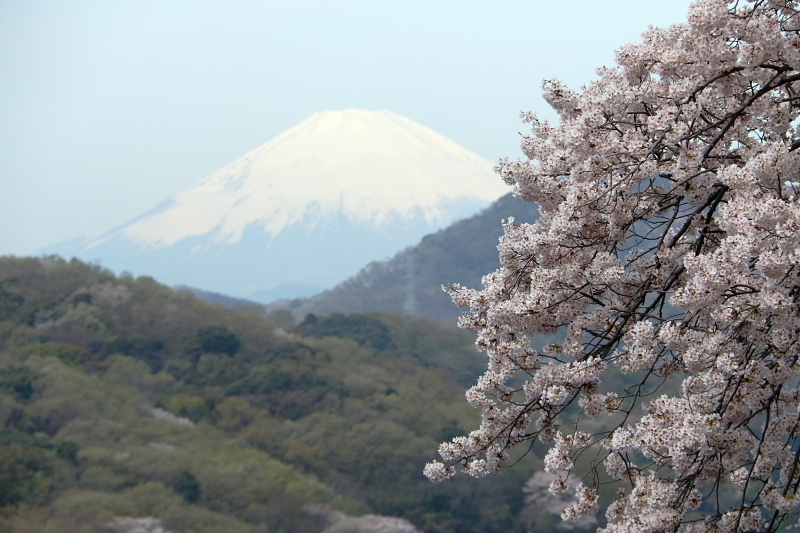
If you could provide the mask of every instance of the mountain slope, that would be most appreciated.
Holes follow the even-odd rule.
[[[482,360],[468,333],[434,321],[399,315],[340,315],[306,321],[295,329],[282,329],[253,309],[234,311],[172,291],[149,278],[115,277],[105,270],[73,260],[0,257],[0,480],[0,532],[92,533],[119,519],[152,517],[173,533],[308,533],[356,531],[364,533],[412,533],[408,528],[326,526],[306,511],[328,506],[328,515],[375,513],[407,519],[426,533],[516,533],[525,530],[516,518],[522,504],[522,486],[531,469],[520,468],[478,480],[462,477],[433,485],[420,474],[425,463],[433,459],[439,442],[469,431],[478,423],[478,413],[464,400],[463,392],[481,370]]]
[[[331,289],[311,298],[277,303],[274,308],[288,308],[297,316],[302,317],[309,313],[321,314],[376,311],[406,313],[453,322],[461,313],[440,287],[444,284],[458,283],[470,287],[480,287],[481,277],[499,267],[497,244],[502,233],[501,220],[513,216],[518,223],[533,223],[538,217],[538,206],[512,197],[509,193],[478,214],[425,237],[415,246],[402,251],[389,260],[371,263],[354,276]]]
[[[320,112],[124,225],[97,236],[78,239],[49,248],[45,252],[99,261],[106,266],[154,276],[169,284],[182,284],[241,297],[258,297],[257,293],[283,285],[289,294],[273,293],[280,296],[296,296],[333,286],[370,261],[384,259],[455,220],[471,215],[506,192],[507,188],[493,172],[491,163],[422,125],[388,111],[351,110]]]

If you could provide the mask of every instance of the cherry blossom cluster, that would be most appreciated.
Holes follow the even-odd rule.
[[[645,32],[642,42],[618,50],[616,67],[599,69],[597,80],[576,92],[555,80],[544,82],[544,97],[561,117],[557,125],[523,113],[532,130],[521,144],[527,160],[502,160],[496,169],[519,198],[539,204],[541,218],[533,225],[506,220],[499,248],[502,268],[483,277],[481,290],[449,286],[454,302],[466,310],[458,324],[477,333],[476,345],[488,355],[488,370],[467,393],[468,401],[483,412],[481,428],[440,446],[441,461],[428,464],[424,474],[437,481],[462,470],[476,477],[497,471],[510,457],[511,449],[537,440],[550,444],[544,468],[562,480],[580,473],[585,483],[575,485],[575,503],[561,514],[567,520],[598,512],[598,488],[616,483],[621,493],[606,511],[605,533],[676,531],[712,533],[778,530],[796,522],[800,499],[800,341],[800,182],[800,2],[785,0],[726,1],[700,0],[691,6],[686,23]],[[559,334],[564,341],[537,349],[537,336]],[[603,385],[612,380],[625,385],[615,391]],[[565,490],[565,484],[553,483],[551,491]]]
[[[540,471],[527,481],[523,489],[525,496],[525,507],[522,512],[523,517],[528,524],[528,531],[537,531],[547,528],[541,523],[549,516],[557,516],[568,513],[570,518],[569,523],[561,524],[558,531],[568,531],[572,530],[585,531],[597,525],[596,512],[596,499],[593,492],[574,480]],[[580,517],[576,515],[579,507],[585,510]]]

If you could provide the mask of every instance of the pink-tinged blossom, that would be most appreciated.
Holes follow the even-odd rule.
[[[481,428],[440,447],[443,462],[428,464],[425,475],[439,481],[460,470],[479,477],[497,470],[509,459],[509,450],[537,439],[551,446],[544,459],[546,470],[564,481],[581,453],[596,458],[565,519],[597,512],[596,485],[607,476],[628,483],[607,511],[607,533],[679,531],[689,533],[775,532],[796,520],[800,470],[800,199],[800,2],[792,0],[737,1],[701,0],[691,6],[686,23],[648,30],[640,41],[617,50],[617,66],[599,69],[597,80],[576,92],[555,79],[543,83],[544,97],[560,116],[557,124],[523,113],[532,131],[521,141],[526,160],[503,159],[495,169],[521,199],[539,204],[541,217],[534,225],[505,221],[499,247],[500,269],[483,277],[481,289],[449,286],[454,302],[466,310],[458,324],[477,333],[476,345],[488,355],[488,370],[467,393],[468,402],[482,411]],[[631,375],[623,390],[603,388],[608,371]],[[535,350],[536,335],[564,334],[564,341]],[[591,435],[581,430],[604,424],[603,431]]]

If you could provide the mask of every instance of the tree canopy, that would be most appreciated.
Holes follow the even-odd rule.
[[[533,131],[521,142],[527,161],[502,160],[497,169],[519,197],[539,205],[541,217],[535,224],[505,223],[500,249],[501,268],[483,279],[482,290],[452,287],[452,297],[466,311],[459,324],[478,333],[477,345],[489,355],[489,369],[467,393],[469,403],[483,411],[481,428],[439,447],[443,461],[428,464],[425,474],[438,481],[461,469],[477,477],[495,471],[509,460],[511,448],[538,440],[547,444],[546,471],[556,476],[549,489],[555,495],[573,486],[574,501],[561,515],[568,520],[598,513],[600,488],[619,487],[619,494],[606,510],[605,532],[677,531],[692,532],[776,531],[793,522],[800,499],[800,401],[798,351],[800,275],[800,179],[800,15],[796,1],[740,1],[702,0],[691,6],[686,23],[645,32],[642,42],[619,49],[615,67],[598,69],[598,80],[575,92],[554,79],[544,83],[544,97],[560,116],[558,125],[524,114]],[[531,338],[564,330],[565,341],[535,351]],[[566,483],[570,472],[581,482]]]
[[[295,327],[255,306],[228,309],[201,301],[187,292],[175,292],[147,277],[115,276],[98,266],[52,257],[38,258],[0,257],[0,531],[15,533],[170,531],[174,533],[307,533],[359,531],[450,533],[524,533],[522,488],[534,464],[507,477],[485,478],[477,487],[467,478],[434,487],[419,473],[440,441],[463,432],[478,421],[475,412],[463,402],[463,389],[481,372],[482,356],[472,347],[471,334],[429,319],[384,314],[320,316]]]

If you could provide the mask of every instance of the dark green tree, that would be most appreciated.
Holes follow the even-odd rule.
[[[223,326],[206,326],[198,329],[194,336],[185,343],[184,350],[187,354],[198,355],[201,353],[220,353],[229,355],[233,355],[239,350],[240,344],[239,338]]]

